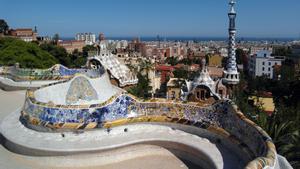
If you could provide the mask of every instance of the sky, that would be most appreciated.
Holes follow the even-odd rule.
[[[228,0],[0,0],[0,18],[5,19],[11,28],[32,28],[37,25],[39,34],[53,36],[56,32],[62,37],[74,37],[77,32],[87,32],[98,33],[103,32],[105,36],[114,37],[154,36],[159,35],[162,37],[227,37],[228,19],[227,13],[229,12]],[[261,37],[278,38],[283,37],[300,38],[300,0],[237,0],[236,9],[237,13],[237,21],[238,37]]]

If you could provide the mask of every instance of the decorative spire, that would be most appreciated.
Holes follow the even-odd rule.
[[[206,59],[204,58],[202,59],[201,60],[201,72],[206,72],[207,71],[206,64]]]
[[[233,0],[232,0],[229,2],[230,8],[230,13],[236,13],[234,7],[234,5],[237,3]]]
[[[225,75],[224,79],[226,83],[231,84],[238,84],[239,82],[239,74],[237,69],[236,58],[236,46],[235,42],[236,30],[235,24],[236,14],[234,7],[234,5],[237,3],[233,0],[230,0],[229,4],[230,6],[230,10],[228,14],[229,20],[229,34],[228,53],[228,60],[224,74]]]

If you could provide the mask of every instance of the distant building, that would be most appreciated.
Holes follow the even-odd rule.
[[[115,48],[118,49],[126,49],[128,46],[128,42],[126,40],[122,40],[120,41],[116,41],[115,44]]]
[[[77,33],[75,39],[78,41],[85,41],[85,44],[88,45],[93,45],[96,41],[96,35],[92,33]]]
[[[291,50],[292,50],[292,54],[298,56],[300,56],[300,43],[298,44],[296,44],[292,45]]]
[[[161,65],[157,65],[156,67],[156,71],[160,74],[161,78],[161,84],[168,82],[168,80],[174,76],[173,73],[173,72],[175,69],[175,67],[173,66]]]
[[[217,81],[217,80],[222,78],[223,77],[223,73],[224,69],[222,67],[208,66],[207,67],[208,71],[211,78],[215,81]]]
[[[100,33],[99,36],[99,41],[104,41],[105,39],[105,37],[103,33]]]
[[[146,54],[146,47],[145,43],[142,43],[139,38],[134,38],[136,39],[132,39],[134,40],[128,44],[128,47],[130,51],[141,53],[144,57]]]
[[[208,66],[211,66],[214,67],[212,66],[217,67],[222,67],[222,61],[223,57],[221,55],[215,54],[210,56],[209,55]]]
[[[12,36],[20,39],[26,42],[36,41],[37,39],[37,33],[36,28],[34,32],[31,28],[18,28],[16,29],[10,29],[8,33],[9,36]]]
[[[188,58],[191,59],[200,59],[205,57],[206,56],[206,52],[200,51],[189,51],[188,54]]]
[[[274,77],[274,67],[282,65],[283,60],[284,62],[284,57],[275,56],[271,56],[271,54],[272,52],[268,50],[262,50],[253,55],[250,57],[249,66],[249,72],[253,77],[260,76],[266,76],[271,79],[276,78],[278,77]]]
[[[52,37],[48,36],[38,36],[37,38],[37,42],[38,40],[41,44],[41,42],[46,42],[47,43],[51,41],[52,41]]]
[[[250,55],[254,55],[258,52],[264,50],[265,50],[273,51],[273,48],[272,47],[260,46],[253,46],[251,47],[250,48]]]
[[[179,100],[181,96],[181,90],[180,83],[185,81],[182,79],[174,78],[170,78],[170,79],[167,84],[167,99],[172,100]]]
[[[85,45],[85,41],[71,40],[69,41],[62,41],[58,42],[58,46],[60,46],[64,48],[65,48],[68,53],[72,53],[73,51],[77,49],[80,52],[82,52],[82,49]]]
[[[190,48],[194,48],[194,41],[189,40],[186,45],[186,47]]]
[[[161,74],[155,70],[151,69],[148,73],[148,77],[150,80],[150,85],[152,88],[151,94],[152,92],[153,94],[157,92],[156,91],[160,89],[161,83]]]
[[[180,46],[174,46],[170,47],[164,49],[166,50],[165,52],[165,57],[177,57],[181,56],[182,52],[182,50]]]
[[[222,57],[228,57],[228,49],[226,48],[220,48],[218,52],[219,52]]]
[[[260,107],[264,110],[263,111],[269,115],[272,115],[273,114],[275,110],[275,106],[274,102],[273,97],[262,97],[253,96],[249,97],[248,101],[251,105],[255,106]]]

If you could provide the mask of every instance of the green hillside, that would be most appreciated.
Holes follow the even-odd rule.
[[[19,63],[21,67],[26,68],[48,68],[57,63],[58,63],[57,59],[46,51],[42,50],[36,43],[26,42],[23,41],[18,39],[4,37],[6,38],[0,38],[0,65],[13,65],[18,62]]]

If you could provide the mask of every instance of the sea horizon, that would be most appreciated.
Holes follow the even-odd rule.
[[[162,41],[207,41],[227,41],[228,39],[228,37],[197,37],[179,36],[175,36],[171,37],[160,37],[159,39]],[[268,41],[277,42],[275,41],[282,42],[286,42],[291,41],[300,40],[300,38],[284,37],[277,37],[279,38],[273,37],[240,37],[235,39],[238,41]],[[136,38],[138,38],[142,41],[158,41],[158,38],[154,36],[142,36],[138,37],[130,36],[109,36],[111,37],[106,37],[107,40],[124,40],[131,41]],[[73,40],[75,39],[75,35],[74,37],[61,37],[62,40]]]

